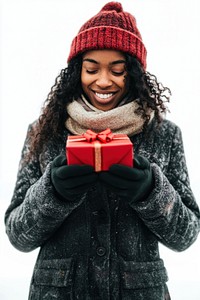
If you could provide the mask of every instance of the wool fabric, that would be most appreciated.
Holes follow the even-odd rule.
[[[167,288],[165,284],[167,280],[167,273],[160,255],[158,240],[171,249],[182,251],[188,248],[196,239],[199,233],[200,213],[190,186],[180,129],[168,120],[164,120],[161,124],[152,131],[152,123],[151,130],[152,134],[147,138],[143,132],[130,138],[134,145],[134,153],[145,156],[151,163],[155,179],[155,187],[147,199],[131,205],[124,201],[113,191],[99,182],[73,201],[61,201],[55,192],[51,180],[51,163],[55,157],[65,152],[67,131],[63,129],[63,140],[55,144],[50,138],[48,143],[40,155],[27,163],[25,159],[30,149],[30,142],[29,133],[35,127],[34,123],[29,127],[20,162],[16,185],[11,203],[5,215],[6,231],[12,244],[21,251],[28,252],[40,247],[40,251],[35,265],[30,287],[29,300],[48,299],[83,299],[91,300],[98,299],[108,300],[112,299],[119,300],[131,299],[140,300],[160,300],[169,299]]]
[[[145,70],[146,68],[146,56],[147,52],[142,40],[142,38],[137,26],[135,17],[129,13],[124,11],[121,3],[117,2],[108,2],[100,11],[100,12],[88,20],[80,29],[77,35],[73,40],[71,46],[70,52],[68,58],[68,62],[73,58],[79,54],[89,50],[94,50],[109,49],[121,51],[137,57]]]
[[[89,128],[95,132],[99,132],[107,128],[111,129],[113,133],[118,134],[127,134],[128,136],[132,136],[142,131],[144,123],[144,120],[140,114],[136,112],[139,107],[137,100],[131,102],[114,108],[108,111],[103,111],[98,109],[93,106],[83,97],[81,99],[75,100],[68,104],[66,108],[67,109],[68,117],[65,123],[66,128],[72,133],[78,135],[82,134]],[[147,113],[151,121],[154,115],[153,111],[148,108]]]

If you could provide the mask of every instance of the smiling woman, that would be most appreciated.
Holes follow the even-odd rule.
[[[62,69],[44,104],[41,115],[35,122],[30,124],[22,152],[16,183],[11,202],[5,213],[6,232],[13,246],[24,252],[40,249],[34,269],[30,287],[29,300],[46,299],[88,299],[119,300],[124,299],[147,300],[169,300],[170,296],[167,285],[168,275],[159,251],[159,243],[175,251],[182,251],[188,248],[196,241],[200,226],[200,211],[191,189],[184,151],[181,130],[177,125],[166,119],[166,103],[170,98],[170,90],[157,81],[157,78],[146,70],[146,50],[134,16],[124,10],[120,2],[109,2],[94,16],[84,23],[72,42],[68,58],[67,68]],[[81,135],[82,139],[86,130],[91,129],[97,133],[109,127],[112,131],[111,135],[126,134],[134,146],[132,166],[112,164],[107,171],[96,172],[90,164],[70,165],[66,158],[66,138],[70,135]]]
[[[121,100],[125,97],[127,92],[127,88],[125,84],[125,77],[127,73],[125,67],[125,57],[122,53],[118,51],[108,50],[95,50],[86,52],[83,56],[83,62],[81,75],[81,79],[83,91],[86,98],[90,101],[93,106],[101,110],[106,111],[112,109],[118,105]]]

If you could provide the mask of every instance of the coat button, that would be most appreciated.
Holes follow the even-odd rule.
[[[106,249],[105,248],[100,246],[100,247],[97,248],[96,252],[98,256],[104,256],[106,252]]]

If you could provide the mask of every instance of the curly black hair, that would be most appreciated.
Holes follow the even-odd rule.
[[[166,103],[170,101],[171,91],[168,87],[164,87],[157,79],[156,76],[144,71],[140,63],[137,58],[126,54],[126,67],[128,75],[126,82],[127,86],[128,94],[128,99],[137,99],[139,106],[138,113],[142,114],[142,116],[145,121],[143,127],[144,131],[146,129],[149,121],[150,116],[146,113],[148,108],[152,108],[150,109],[154,111],[155,119],[159,125],[161,122],[168,108],[167,109]]]
[[[56,145],[63,137],[63,130],[65,127],[65,122],[67,117],[66,104],[74,99],[78,99],[82,95],[81,79],[82,55],[78,55],[69,62],[67,68],[62,69],[50,91],[47,98],[44,103],[41,114],[33,129],[29,134],[30,142],[30,155],[37,156],[42,150],[44,146],[48,141],[50,136]],[[134,99],[138,99],[139,107],[138,112],[144,120],[144,124],[143,129],[146,130],[150,116],[146,113],[147,108],[151,108],[155,114],[155,119],[158,124],[162,122],[163,114],[166,112],[167,108],[165,103],[168,102],[171,94],[170,89],[158,82],[156,77],[143,69],[137,58],[127,54],[125,55],[126,61],[126,69],[127,71],[126,84],[128,92],[127,101]]]

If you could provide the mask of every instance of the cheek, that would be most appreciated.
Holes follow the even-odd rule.
[[[87,88],[87,85],[84,80],[81,79],[81,85],[84,92]]]
[[[120,78],[116,83],[123,91],[126,90],[126,81],[125,76],[124,78]]]
[[[82,87],[84,90],[87,89],[88,86],[90,85],[91,81],[87,75],[87,73],[86,75],[83,71],[81,74],[81,83]]]

